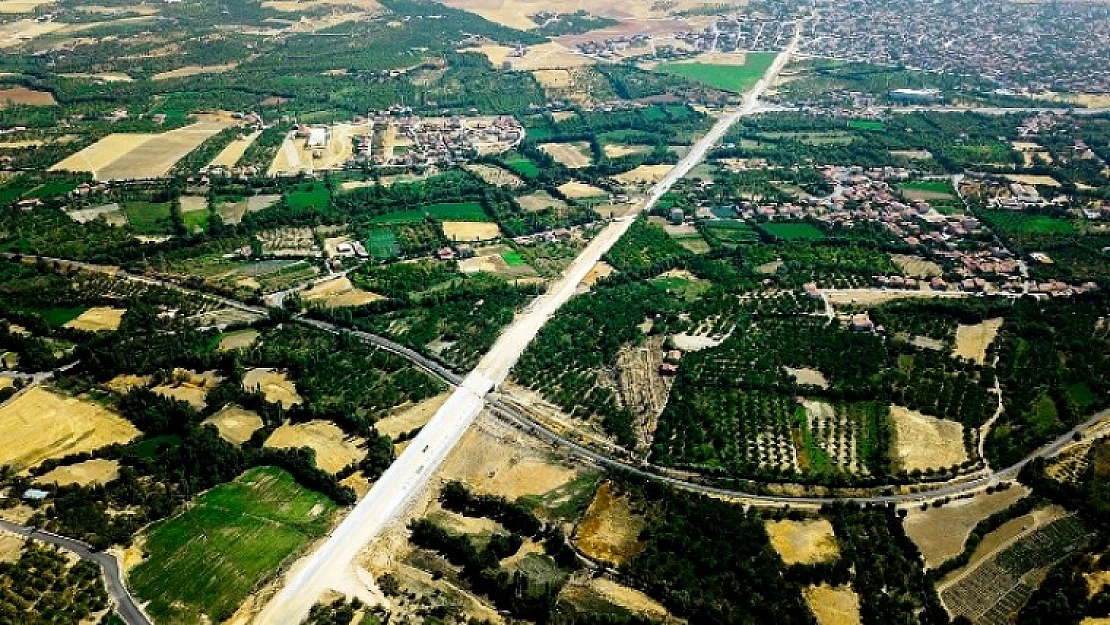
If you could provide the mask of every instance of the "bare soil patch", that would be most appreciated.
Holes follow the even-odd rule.
[[[988,347],[994,340],[1003,323],[1003,318],[994,318],[972,325],[958,325],[957,330],[953,355],[967,359],[980,364],[985,364]]]
[[[76,318],[66,323],[63,327],[85,331],[113,331],[118,329],[126,310],[106,307],[94,307],[86,311]]]
[[[229,442],[240,445],[248,441],[255,432],[263,426],[262,418],[256,413],[234,406],[227,406],[207,419],[202,423],[214,425],[219,432],[220,436]]]
[[[409,432],[417,428],[423,427],[446,401],[450,394],[445,392],[416,404],[405,407],[376,422],[375,429],[380,433],[395,439],[401,434]]]
[[[538,147],[558,162],[571,169],[589,167],[592,161],[589,144],[582,141],[565,143],[542,143]]]
[[[804,597],[819,625],[857,625],[861,624],[860,605],[860,599],[850,586],[831,586],[827,584],[806,587],[803,591]]]
[[[564,89],[572,86],[574,81],[570,71],[566,69],[545,69],[533,71],[532,74],[540,85],[546,89]]]
[[[540,190],[527,195],[517,197],[516,200],[523,210],[530,212],[535,212],[549,209],[562,210],[567,208],[567,204],[563,201],[552,196],[546,191]]]
[[[115,460],[101,459],[92,459],[80,463],[58,467],[37,478],[37,482],[45,484],[56,484],[60,486],[75,485],[86,486],[92,484],[103,484],[116,479],[119,475],[119,462]]]
[[[314,450],[316,455],[316,465],[321,469],[334,474],[346,467],[361,460],[365,454],[363,449],[364,441],[356,437],[349,437],[338,427],[331,422],[317,420],[293,425],[285,424],[276,429],[266,441],[264,446],[274,448],[291,448],[308,447]]]
[[[1008,489],[989,494],[983,493],[969,499],[956,500],[939,508],[930,507],[924,511],[917,508],[911,509],[904,521],[904,527],[907,535],[918,547],[924,557],[927,568],[934,568],[962,552],[968,537],[975,525],[988,517],[1009,507],[1029,493],[1023,486],[1016,485]]]
[[[0,89],[0,108],[14,105],[33,106],[52,106],[57,104],[52,92],[35,90],[24,87],[13,87],[11,88]]]
[[[641,165],[630,171],[622,173],[614,177],[615,180],[624,185],[646,184],[654,184],[660,181],[673,167],[673,165],[665,164],[659,165]]]
[[[4,444],[0,446],[0,464],[10,465],[19,470],[35,466],[44,460],[84,452],[90,452],[112,443],[127,443],[141,434],[129,421],[97,404],[59,394],[36,386],[0,408],[0,432],[4,433]]]
[[[925,259],[919,256],[898,254],[893,254],[891,258],[895,265],[899,267],[906,275],[916,278],[927,278],[942,275],[942,268],[934,262]]]
[[[53,3],[54,0],[6,0],[0,3],[0,14],[12,14],[31,13],[39,6]]]
[[[481,178],[481,179],[489,184],[497,186],[507,186],[511,188],[518,188],[524,185],[523,180],[514,174],[506,170],[496,166],[483,164],[471,164],[464,167]]]
[[[957,422],[936,418],[900,406],[892,405],[890,413],[894,426],[894,437],[895,462],[898,468],[907,471],[949,467],[963,463],[969,458],[963,442],[963,425]]]
[[[482,493],[498,495],[514,500],[524,495],[542,495],[562,486],[579,476],[579,470],[575,466],[562,463],[534,450],[521,440],[516,430],[487,419],[481,419],[465,434],[461,443],[446,461],[440,475],[445,480],[458,480],[466,482],[472,489]]]
[[[608,563],[615,566],[620,566],[642,551],[645,546],[639,539],[640,534],[646,525],[646,520],[634,511],[630,500],[621,494],[617,493],[610,482],[605,482],[599,487],[591,504],[583,518],[576,528],[574,535],[574,542],[581,551],[590,558]]]
[[[606,604],[620,607],[639,615],[670,624],[685,622],[676,618],[661,604],[644,593],[624,585],[605,577],[588,578],[576,576],[563,589],[560,598],[568,601],[583,611],[602,610],[607,608]],[[598,606],[598,601],[603,604]]]
[[[578,54],[566,46],[556,42],[549,42],[526,47],[522,56],[515,56],[516,49],[512,47],[499,45],[487,45],[479,46],[476,50],[485,55],[495,67],[501,68],[507,62],[513,70],[520,71],[552,69],[564,69],[592,65],[596,62],[588,57]],[[550,10],[549,6],[540,10]]]
[[[7,377],[0,377],[0,391],[5,389],[14,387],[15,383],[14,379]]]
[[[827,519],[813,519],[815,520],[797,521],[786,520],[778,521],[767,521],[765,525],[771,544],[787,565],[800,564],[813,564],[833,560],[839,555],[839,549],[832,525]]]
[[[339,278],[322,282],[309,289],[302,292],[301,297],[310,302],[319,302],[328,308],[332,308],[363,305],[386,298],[378,294],[356,288],[347,277]]]
[[[445,236],[452,241],[465,242],[471,242],[495,239],[503,236],[496,223],[486,222],[444,221],[442,225]]]
[[[786,371],[794,377],[795,381],[799,384],[811,385],[823,388],[828,388],[829,386],[827,379],[821,371],[810,368],[797,368],[785,367]]]

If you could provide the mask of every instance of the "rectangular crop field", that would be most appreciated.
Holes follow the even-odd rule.
[[[803,239],[816,241],[826,237],[817,227],[807,223],[767,223],[759,226],[760,229],[768,234],[784,240],[798,240]]]
[[[430,217],[438,221],[457,221],[488,222],[493,221],[486,213],[479,202],[461,202],[430,205],[419,209],[414,209],[385,214],[373,218],[373,224],[392,224],[418,222]]]
[[[326,186],[321,183],[307,183],[299,185],[285,195],[285,200],[289,207],[297,210],[320,209],[326,209],[330,204],[330,195]]]
[[[539,170],[536,164],[529,159],[517,153],[511,153],[504,156],[502,160],[504,165],[514,172],[526,178],[534,178],[539,174]]]
[[[885,131],[885,126],[882,121],[870,120],[854,119],[848,121],[848,127],[855,130],[876,131]]]
[[[776,55],[772,53],[747,53],[744,65],[725,65],[693,62],[689,63],[683,62],[665,63],[658,66],[656,71],[685,78],[719,89],[735,93],[741,93],[755,85],[771,65]]]
[[[310,540],[328,531],[335,505],[324,496],[301,486],[286,471],[272,467],[250,469],[233,482],[218,486],[202,495],[189,507],[175,516],[153,527],[146,539],[145,549],[150,556],[129,574],[131,587],[143,601],[149,601],[146,610],[156,622],[220,622],[229,617],[246,597]]]
[[[993,227],[999,230],[1004,234],[1065,235],[1075,234],[1076,230],[1074,223],[1067,219],[1058,218],[1047,215],[1030,214],[1016,211],[1003,211],[987,210],[980,213],[983,218]]]
[[[91,173],[98,180],[137,179],[156,178],[166,175],[175,163],[210,137],[227,127],[223,121],[201,122],[159,134],[111,134],[88,147],[70,156],[53,166],[51,170],[83,171]]]

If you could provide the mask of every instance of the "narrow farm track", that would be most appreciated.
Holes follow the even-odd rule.
[[[76,555],[83,560],[91,561],[101,568],[106,588],[115,612],[128,625],[151,625],[152,621],[146,615],[127,589],[118,560],[113,556],[104,552],[94,550],[91,546],[77,540],[0,520],[0,528],[5,531],[59,547]]]

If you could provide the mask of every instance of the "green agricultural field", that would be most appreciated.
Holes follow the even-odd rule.
[[[143,601],[149,601],[146,610],[156,622],[220,622],[229,617],[246,597],[310,540],[325,534],[336,506],[323,495],[303,488],[286,471],[273,467],[250,469],[233,482],[218,486],[202,495],[183,512],[154,526],[147,536],[145,548],[150,556],[129,574],[131,587]]]
[[[734,244],[753,243],[759,241],[759,235],[750,225],[742,221],[725,220],[704,221],[703,230],[707,240],[721,244]]]
[[[65,196],[78,187],[78,184],[74,182],[64,182],[57,181],[53,182],[48,182],[41,185],[26,193],[25,198],[33,198],[44,199]]]
[[[209,211],[205,210],[199,211],[192,211],[182,214],[182,220],[187,230],[192,231],[196,228],[206,228],[208,224],[210,215]]]
[[[854,130],[877,131],[885,131],[885,126],[883,122],[874,120],[853,119],[848,121],[848,127]]]
[[[776,55],[772,53],[747,53],[745,65],[740,66],[700,63],[688,63],[680,62],[660,64],[655,71],[681,77],[729,92],[742,93],[758,82],[773,62]]]
[[[400,255],[401,251],[396,235],[387,229],[374,229],[368,236],[366,242],[367,249],[372,257],[377,260],[388,260]]]
[[[87,310],[87,307],[76,307],[54,308],[36,309],[32,308],[24,309],[24,312],[38,314],[49,325],[53,327],[60,327],[71,321],[79,316]]]
[[[1077,232],[1075,224],[1071,220],[1040,214],[1032,214],[1015,211],[997,210],[986,210],[979,213],[991,226],[1005,235],[1071,235]]]
[[[330,203],[330,195],[327,188],[322,183],[307,183],[298,186],[293,190],[286,194],[285,199],[290,208],[301,210],[306,209],[323,209],[328,207]]]
[[[501,253],[502,259],[511,267],[525,266],[526,262],[520,254],[514,251],[509,251]]]
[[[509,153],[502,159],[502,163],[512,171],[527,178],[535,178],[539,173],[539,168],[534,162],[520,154],[514,153]]]
[[[156,203],[136,201],[131,201],[123,203],[123,211],[131,227],[137,232],[147,234],[165,234],[173,232],[173,225],[171,217],[171,209],[169,203]]]
[[[488,222],[492,220],[484,210],[481,204],[477,202],[463,202],[459,203],[452,203],[436,204],[417,209],[413,209],[384,214],[373,218],[372,223],[382,225],[420,222],[430,217],[438,221],[461,221]]]
[[[952,196],[954,192],[952,187],[948,180],[919,180],[902,183],[900,189],[912,191],[921,191],[925,192]]]
[[[759,226],[760,230],[772,236],[785,240],[799,240],[803,239],[808,240],[817,241],[825,238],[824,233],[813,225],[806,223],[767,223]]]

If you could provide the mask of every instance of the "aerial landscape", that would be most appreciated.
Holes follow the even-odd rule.
[[[557,4],[528,0],[0,0],[0,624],[163,625],[713,625],[1110,624],[1110,1],[1098,0],[579,0]]]

